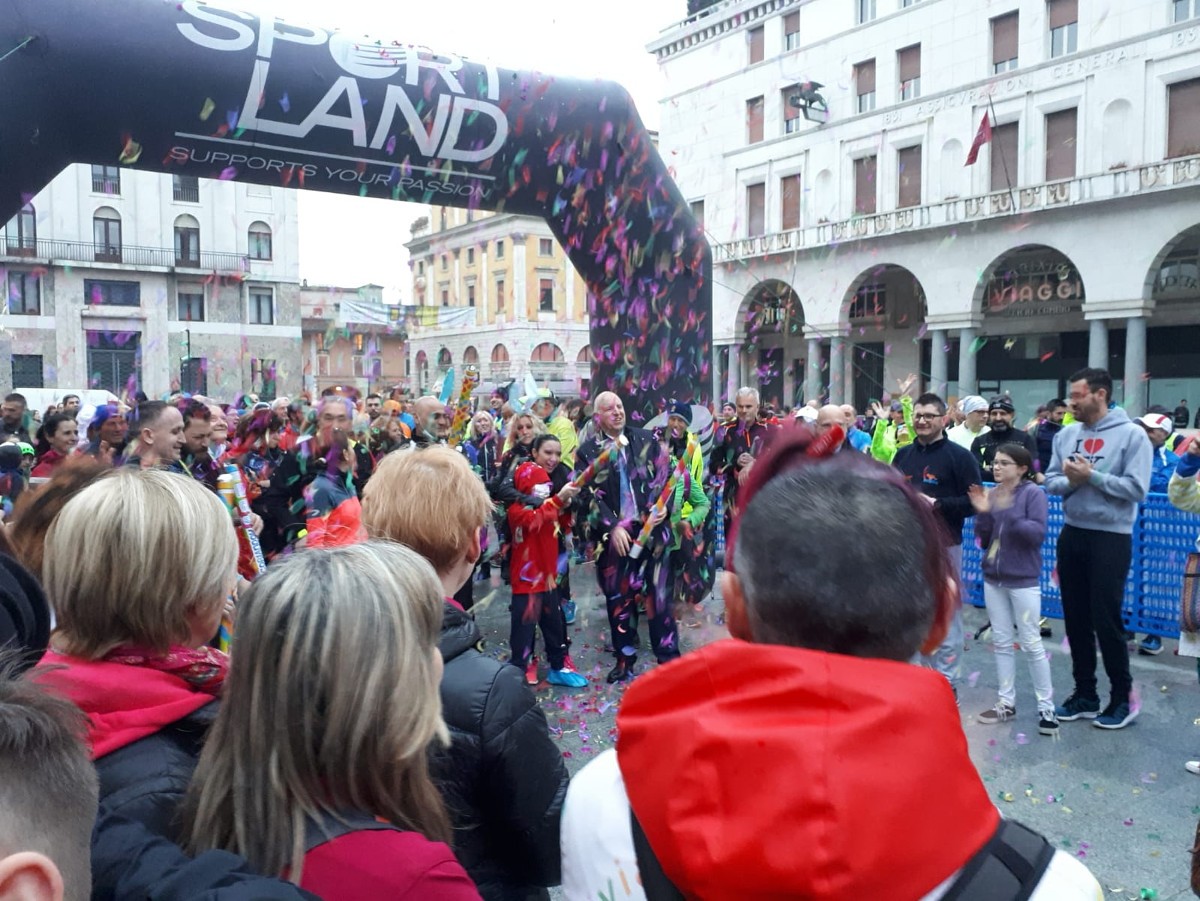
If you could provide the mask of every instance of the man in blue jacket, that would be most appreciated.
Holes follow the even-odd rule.
[[[1132,684],[1121,612],[1124,587],[1132,557],[1132,529],[1149,489],[1153,451],[1145,431],[1129,419],[1124,410],[1111,405],[1112,379],[1106,370],[1088,367],[1071,376],[1069,402],[1076,421],[1055,436],[1052,460],[1045,484],[1046,492],[1063,496],[1064,525],[1057,543],[1057,563],[1066,631],[1072,655],[1075,690],[1056,711],[1060,722],[1091,718],[1096,727],[1120,730],[1138,714],[1130,704]],[[1101,712],[1095,671],[1097,639],[1112,688],[1110,703]]]
[[[892,463],[934,508],[945,528],[943,539],[955,573],[960,575],[962,560],[962,530],[965,518],[975,514],[969,495],[970,486],[982,484],[981,472],[971,452],[949,440],[945,434],[946,404],[937,394],[927,393],[917,399],[913,407],[914,442],[898,450]],[[945,676],[957,695],[961,672],[961,658],[964,648],[964,636],[960,603],[956,608],[946,638],[934,654],[923,658],[923,662]]]

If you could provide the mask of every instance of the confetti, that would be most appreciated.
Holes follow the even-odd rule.
[[[215,108],[215,102],[210,98],[206,98],[202,107],[199,117],[201,121],[207,121],[211,115]]]

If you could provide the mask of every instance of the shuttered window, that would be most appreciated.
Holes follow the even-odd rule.
[[[758,63],[763,61],[765,44],[764,35],[764,28],[762,26],[748,30],[749,49],[749,63],[752,64]]]
[[[801,175],[796,174],[780,178],[781,230],[786,231],[800,228]]]
[[[750,144],[761,142],[764,136],[763,97],[760,96],[747,101],[746,106],[747,140]]]
[[[900,87],[900,99],[909,100],[920,96],[921,56],[921,45],[917,44],[900,50],[897,55]]]
[[[747,233],[749,237],[759,236],[765,234],[765,184],[761,183],[747,186]]]
[[[1168,138],[1167,157],[1170,158],[1200,153],[1200,78],[1174,84],[1169,87],[1168,110]]]
[[[1045,176],[1047,181],[1052,181],[1072,178],[1076,176],[1077,142],[1077,108],[1072,108],[1045,115],[1046,137]]]
[[[898,172],[898,185],[897,208],[906,208],[920,205],[922,201],[922,180],[921,176],[922,162],[922,147],[919,145],[900,149],[897,154]]]
[[[876,180],[877,160],[876,156],[861,157],[854,161],[855,177],[855,214],[868,214],[876,212]]]
[[[992,19],[992,50],[993,72],[997,73],[1017,68],[1018,55],[1018,31],[1019,17],[1017,12]]]
[[[990,148],[990,191],[1004,191],[1017,185],[1019,137],[1019,127],[1017,122],[1008,124],[993,126]]]

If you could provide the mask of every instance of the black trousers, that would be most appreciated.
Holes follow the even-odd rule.
[[[597,581],[606,601],[613,651],[616,658],[631,663],[635,660],[638,645],[636,611],[638,604],[644,602],[649,628],[652,649],[658,661],[663,662],[680,656],[677,626],[673,615],[672,576],[669,554],[660,547],[651,552],[648,548],[641,558],[620,557],[610,544],[603,547],[597,562]]]
[[[1081,697],[1099,700],[1096,673],[1096,644],[1098,640],[1104,664],[1112,689],[1111,700],[1115,703],[1129,702],[1132,685],[1128,652],[1121,615],[1122,602],[1132,554],[1131,535],[1084,529],[1066,525],[1060,534],[1057,547],[1057,564],[1066,632],[1071,651],[1075,690]]]
[[[557,590],[530,594],[513,594],[510,607],[511,617],[510,646],[512,651],[511,662],[524,670],[533,656],[535,637],[535,626],[540,626],[547,656],[552,669],[562,669],[568,649],[565,620]]]

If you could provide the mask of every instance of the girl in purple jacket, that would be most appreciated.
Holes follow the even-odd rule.
[[[1042,565],[1042,545],[1046,534],[1048,507],[1046,495],[1033,481],[1035,475],[1031,453],[1019,444],[1004,444],[997,451],[993,462],[996,485],[986,492],[980,485],[972,486],[968,493],[976,513],[975,531],[983,551],[984,597],[990,620],[999,680],[999,698],[995,706],[976,717],[984,724],[1004,723],[1015,716],[1015,680],[1014,637],[1027,658],[1038,704],[1040,734],[1057,736],[1058,722],[1055,714],[1049,662],[1040,636],[1041,600],[1039,581]]]

